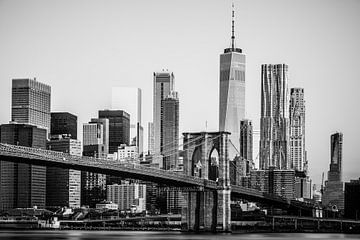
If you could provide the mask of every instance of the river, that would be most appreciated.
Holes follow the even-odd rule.
[[[262,240],[271,239],[275,240],[278,239],[285,240],[316,239],[320,240],[323,239],[345,239],[349,240],[356,239],[360,239],[360,235],[342,234],[314,233],[282,233],[240,234],[233,233],[231,234],[197,234],[191,233],[169,232],[151,232],[137,231],[139,232],[131,231],[6,231],[0,231],[0,240],[20,240],[24,239],[39,240],[53,240],[51,239],[60,240],[92,240],[98,239],[103,240],[124,239],[129,240],[133,239],[146,240],[163,240],[172,239],[183,240],[187,239],[200,240],[213,240],[217,239],[226,240],[236,240],[240,239],[245,240]]]

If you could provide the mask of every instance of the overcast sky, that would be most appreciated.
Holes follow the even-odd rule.
[[[68,111],[78,116],[79,126],[96,116],[99,109],[111,108],[111,88],[117,86],[141,87],[143,96],[143,125],[147,139],[147,122],[152,121],[152,94],[153,72],[167,68],[175,73],[175,87],[180,97],[180,131],[203,131],[207,120],[209,130],[218,130],[219,56],[230,45],[231,23],[231,1],[209,0],[198,1],[190,0],[169,1],[109,0],[105,1],[81,0],[0,0],[0,123],[6,123],[10,120],[11,108],[11,78],[35,78],[39,81],[51,85],[52,89],[51,103],[52,111]],[[246,68],[246,113],[248,118],[253,120],[254,128],[259,130],[260,104],[261,63],[285,63],[289,65],[289,87],[304,87],[306,103],[306,142],[311,177],[319,184],[322,172],[328,173],[330,158],[330,134],[340,130],[344,135],[343,158],[344,180],[360,178],[359,138],[360,134],[360,93],[360,0],[299,0],[295,1],[281,0],[244,0],[235,1],[236,19],[236,46],[242,48],[247,57]],[[255,137],[254,145],[258,150],[258,137]]]

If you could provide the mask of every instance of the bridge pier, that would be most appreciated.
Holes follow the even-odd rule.
[[[196,192],[190,192],[184,193],[185,204],[182,210],[182,231],[207,232],[231,232],[231,220],[230,197],[230,189],[225,189],[227,190],[223,190]]]
[[[227,140],[229,132],[214,132],[210,133],[204,132],[200,133],[184,133],[184,152],[186,152],[184,159],[184,173],[190,176],[196,176],[204,179],[205,181],[210,180],[216,182],[217,189],[205,189],[202,191],[191,191],[184,193],[184,205],[182,211],[182,230],[185,231],[227,232],[231,232],[231,218],[230,199],[231,191],[229,173],[229,161],[227,153]],[[218,159],[215,167],[212,161],[212,154],[215,148],[218,153]]]

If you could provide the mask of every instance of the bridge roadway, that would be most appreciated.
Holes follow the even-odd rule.
[[[115,160],[98,158],[83,156],[77,156],[55,151],[12,145],[0,143],[0,160],[14,162],[56,167],[93,172],[136,179],[153,182],[167,186],[186,188],[190,191],[194,190],[196,191],[205,189],[214,190],[218,189],[217,182],[200,178],[155,168],[148,167],[130,163],[123,163]],[[267,203],[287,209],[290,205],[294,207],[308,209],[312,207],[297,201],[290,201],[280,197],[263,193],[257,190],[234,185],[231,185],[231,192],[232,196],[246,199],[250,201]]]

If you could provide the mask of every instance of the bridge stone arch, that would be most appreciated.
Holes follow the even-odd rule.
[[[184,197],[185,203],[182,212],[182,229],[188,231],[230,231],[231,227],[230,192],[231,194],[230,181],[230,172],[228,152],[228,132],[196,132],[194,133],[183,133],[183,157],[184,173],[189,176],[195,176],[204,179],[204,181],[216,181],[217,186],[217,190],[211,191],[205,188],[204,191],[192,191],[184,192]],[[218,161],[216,169],[212,169],[211,157],[214,152],[218,152]],[[216,176],[214,178],[214,172],[216,172]]]

